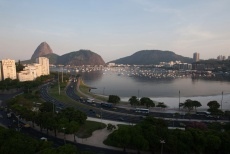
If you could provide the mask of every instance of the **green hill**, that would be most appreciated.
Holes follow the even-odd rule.
[[[180,61],[184,63],[192,63],[192,58],[184,57],[180,55],[178,55],[171,51],[152,50],[151,50],[143,50],[139,51],[130,56],[129,56],[115,60],[111,61],[111,63],[121,64],[125,64],[134,65],[134,64],[139,65],[149,65],[153,64],[155,65],[160,63],[158,62],[165,62],[176,61]]]

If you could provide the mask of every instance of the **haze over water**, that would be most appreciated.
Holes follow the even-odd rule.
[[[222,100],[222,108],[225,109],[230,109],[230,82],[224,81],[214,81],[198,79],[192,79],[189,77],[170,79],[149,79],[142,77],[133,77],[126,74],[120,74],[116,71],[97,71],[87,72],[81,73],[85,83],[90,86],[98,89],[92,89],[91,92],[103,95],[118,95],[122,100],[127,101],[131,96],[144,97],[149,97],[153,100],[163,102],[170,108],[178,108],[179,100],[179,90],[180,92],[180,102],[183,103],[187,99],[197,100],[201,102],[202,106],[201,108],[208,108],[207,105],[208,102],[214,100],[218,101],[221,105]],[[222,99],[222,90],[224,94]]]

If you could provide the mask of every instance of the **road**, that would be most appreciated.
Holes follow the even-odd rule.
[[[57,111],[65,107],[73,107],[87,114],[88,117],[117,121],[121,121],[126,122],[131,124],[140,122],[147,115],[142,113],[137,113],[132,110],[129,109],[131,108],[115,107],[105,107],[101,106],[101,102],[97,102],[87,101],[87,99],[80,98],[75,92],[76,84],[76,82],[70,82],[68,86],[66,88],[66,94],[71,98],[77,102],[75,104],[71,103],[61,102],[57,100],[48,94],[49,84],[44,85],[40,90],[41,94],[41,96],[45,101],[54,103]],[[220,117],[223,119],[217,119],[213,117],[207,117],[203,115],[190,114],[181,114],[176,117],[174,113],[154,112],[150,112],[148,115],[158,118],[162,118],[166,120],[167,120],[169,127],[183,127],[188,123],[192,121],[204,122],[207,123],[212,122],[217,120],[221,122],[229,122],[229,120],[228,119],[224,119],[224,117]]]
[[[53,136],[51,136],[31,128],[19,127],[21,129],[18,129],[18,124],[21,126],[26,125],[20,119],[18,122],[18,118],[13,114],[9,119],[7,116],[8,111],[7,111],[4,109],[3,108],[0,112],[1,118],[0,116],[0,120],[1,126],[2,126],[6,128],[13,129],[18,131],[19,130],[21,133],[26,134],[36,139],[40,140],[41,137],[45,137],[49,140],[47,141],[52,141],[55,148],[56,147],[61,146],[65,144],[63,138],[57,138]],[[118,151],[116,150],[103,148],[91,146],[79,143],[77,143],[66,140],[66,143],[74,145],[80,150],[83,151],[87,151],[94,152],[102,154],[109,154],[107,153],[114,154],[123,154],[123,152],[122,151]]]

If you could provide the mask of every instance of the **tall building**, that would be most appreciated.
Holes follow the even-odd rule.
[[[2,81],[2,62],[0,60],[0,81]]]
[[[220,55],[217,57],[217,60],[226,60],[226,56]]]
[[[36,59],[36,62],[41,65],[41,75],[49,75],[50,74],[49,65],[49,59],[45,57],[40,57]]]
[[[199,53],[195,52],[193,55],[193,61],[195,62],[199,61],[200,57]]]
[[[23,70],[24,71],[22,71],[17,74],[18,76],[19,81],[31,81],[42,75],[48,75],[50,74],[49,67],[49,59],[45,57],[40,57],[36,59],[36,61],[37,63],[27,65]]]
[[[1,62],[1,70],[2,80],[6,80],[4,79],[9,78],[13,80],[17,78],[16,73],[16,69],[15,60],[7,59],[3,59]]]

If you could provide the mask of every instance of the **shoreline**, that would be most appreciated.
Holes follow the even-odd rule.
[[[182,103],[186,100],[188,99],[200,101],[199,102],[203,105],[197,109],[200,110],[208,109],[207,103],[214,100],[218,102],[221,106],[221,100],[222,102],[222,109],[225,110],[229,110],[230,108],[230,93],[226,93],[224,94],[223,95],[223,101],[222,98],[222,94],[208,95],[202,96],[204,95],[196,96],[191,96],[185,97],[187,96],[181,96],[180,99],[180,103]],[[154,101],[157,102],[164,102],[167,106],[166,110],[178,109],[179,107],[179,96],[177,97],[158,97],[150,96],[149,98]],[[108,95],[103,95],[98,93],[90,92],[89,91],[90,95],[89,96],[96,99],[100,100],[100,99],[94,97],[98,96],[101,97],[108,98]],[[122,104],[119,105],[130,105],[128,101],[131,96],[129,97],[121,97],[119,96],[121,99]],[[83,86],[90,88],[91,87],[86,84],[85,84],[82,78],[81,79],[80,85],[82,82]],[[88,95],[87,93],[86,95]],[[220,108],[221,110],[221,107]]]

